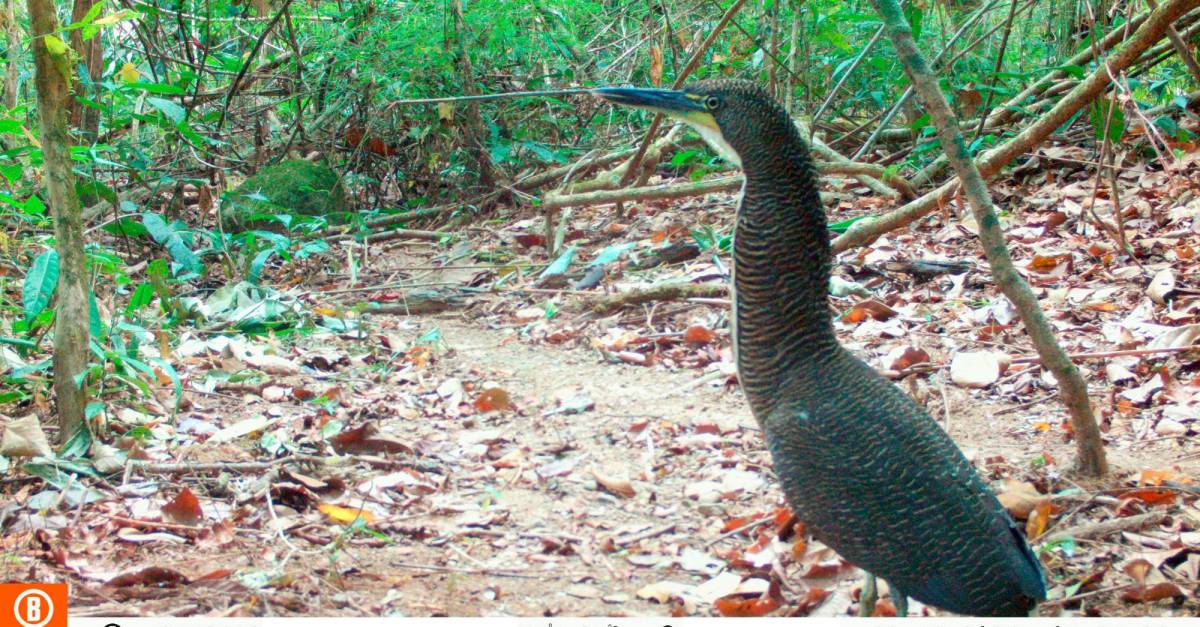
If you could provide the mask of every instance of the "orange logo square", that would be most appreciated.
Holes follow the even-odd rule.
[[[0,585],[0,624],[21,627],[67,627],[68,584],[8,583]]]

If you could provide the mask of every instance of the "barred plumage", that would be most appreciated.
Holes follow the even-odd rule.
[[[610,88],[595,91],[609,100],[671,114],[698,127],[717,148],[736,151],[746,176],[734,236],[735,348],[740,380],[753,413],[763,429],[787,500],[816,537],[860,567],[888,581],[900,593],[955,613],[986,616],[1027,615],[1046,594],[1041,566],[1009,516],[951,439],[914,401],[841,346],[834,335],[827,303],[831,256],[826,219],[818,193],[816,172],[806,143],[784,110],[758,87],[748,82],[719,80],[698,83],[682,92]]]

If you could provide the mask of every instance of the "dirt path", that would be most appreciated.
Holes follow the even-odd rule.
[[[532,467],[491,472],[486,463],[465,466],[449,475],[458,502],[488,500],[490,512],[503,512],[502,520],[475,535],[458,527],[453,517],[431,516],[422,521],[454,539],[439,547],[411,546],[352,554],[378,571],[405,572],[407,563],[419,562],[472,570],[468,572],[409,572],[394,607],[406,613],[549,615],[652,615],[668,613],[669,606],[638,598],[637,591],[665,582],[696,587],[714,579],[728,563],[717,555],[739,553],[758,536],[721,539],[723,525],[736,518],[770,513],[783,504],[757,429],[738,390],[696,384],[697,372],[601,363],[593,351],[525,344],[507,330],[487,329],[452,316],[424,322],[438,326],[449,349],[437,365],[438,375],[493,382],[507,390],[523,411],[477,420],[439,421],[448,440],[477,440],[479,433],[498,431],[492,458],[518,457]],[[841,571],[842,582],[818,613],[832,615],[847,613],[854,572]],[[1013,463],[1024,463],[1027,452],[1017,440],[991,434],[987,456],[1007,455]],[[592,470],[609,477],[630,479],[635,495],[625,499],[599,489]],[[579,414],[544,416],[564,399],[582,394],[594,400],[594,408]],[[978,446],[969,438],[982,428],[960,413],[954,429],[964,447]],[[575,469],[564,477],[539,478],[536,468],[565,462]],[[792,579],[798,597],[808,585],[832,588],[830,579]],[[704,588],[691,593],[704,600]]]
[[[179,478],[136,482],[122,488],[126,500],[83,516],[78,531],[47,543],[46,580],[72,571],[72,605],[79,613],[163,615],[516,615],[710,615],[714,598],[736,590],[758,592],[783,562],[784,601],[792,608],[815,589],[830,594],[812,613],[835,616],[850,613],[857,572],[814,543],[799,557],[777,535],[776,517],[783,503],[758,431],[738,389],[700,381],[699,371],[605,363],[596,350],[532,343],[518,336],[519,326],[492,328],[457,314],[422,318],[378,317],[369,341],[324,336],[302,339],[292,353],[339,351],[355,359],[331,372],[306,371],[274,382],[298,389],[342,388],[339,416],[349,429],[369,421],[386,440],[411,450],[411,454],[360,455],[288,467],[290,475],[195,476],[182,480],[201,496],[207,522],[226,520],[196,536],[150,522],[135,530],[108,517],[109,510],[127,519],[150,519],[178,490]],[[1018,412],[1002,416],[999,403],[975,401],[970,392],[923,379],[916,390],[940,420],[949,414],[951,434],[987,473],[1000,467],[1018,475],[1039,455],[1070,459],[1070,445],[1040,431]],[[298,441],[320,441],[311,403],[292,395],[269,400],[262,389],[256,394],[203,396],[178,428],[203,418],[222,428],[262,415],[279,417]],[[436,328],[442,338],[431,362],[403,367],[394,351],[376,345],[381,335],[406,348]],[[366,530],[348,531],[321,508],[330,503],[370,511],[376,517]],[[515,410],[480,413],[470,407],[487,386],[498,386],[509,394]],[[223,462],[245,457],[252,439],[237,446],[205,444],[195,449]],[[161,586],[162,572],[145,568],[168,568],[192,579],[187,585]],[[138,583],[113,589],[112,576],[133,572]],[[1135,467],[1142,450],[1131,461],[1113,450],[1115,467]],[[725,532],[756,518],[764,522],[736,535]],[[339,485],[335,495],[312,496]]]

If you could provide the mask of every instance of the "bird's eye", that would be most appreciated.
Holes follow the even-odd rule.
[[[720,99],[716,96],[708,96],[704,102],[706,108],[710,110],[715,110],[719,108],[721,104]]]

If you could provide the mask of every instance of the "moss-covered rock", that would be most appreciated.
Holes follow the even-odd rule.
[[[335,171],[324,165],[303,160],[288,160],[264,168],[247,179],[239,186],[225,195],[221,208],[221,219],[225,230],[280,227],[280,223],[265,216],[278,215],[301,216],[329,216],[333,219],[347,207],[343,188]]]

